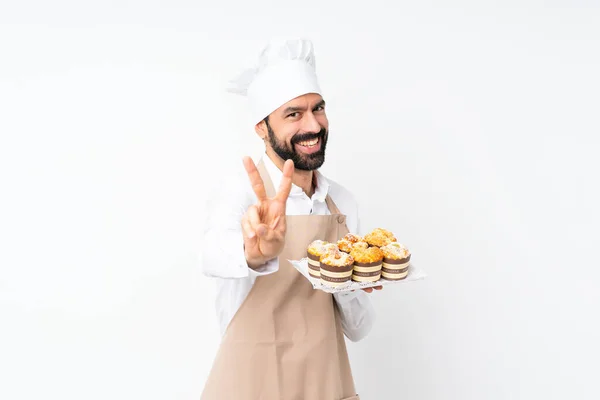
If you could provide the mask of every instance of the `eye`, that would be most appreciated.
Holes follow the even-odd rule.
[[[294,112],[287,115],[289,116],[286,117],[296,118],[294,117],[298,116],[299,113],[298,112]]]
[[[317,106],[314,110],[315,111],[322,111],[324,110],[324,106],[322,105]]]

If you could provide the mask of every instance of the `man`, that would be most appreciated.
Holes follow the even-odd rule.
[[[359,233],[358,211],[354,198],[347,190],[318,171],[324,162],[329,129],[324,102],[315,72],[315,59],[312,43],[306,40],[287,40],[270,43],[261,54],[256,67],[243,72],[234,83],[233,91],[248,96],[257,134],[265,143],[265,154],[257,165],[248,157],[244,158],[245,175],[232,182],[223,183],[221,193],[213,198],[204,235],[203,270],[206,275],[218,279],[217,310],[221,326],[222,342],[203,392],[202,399],[268,400],[285,399],[329,400],[358,399],[348,359],[344,336],[353,341],[364,339],[372,327],[374,312],[367,294],[373,289],[333,295],[312,288],[310,284],[287,260],[304,258],[308,244],[317,239],[335,242],[349,232]]]

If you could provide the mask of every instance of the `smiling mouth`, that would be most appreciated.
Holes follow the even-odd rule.
[[[304,141],[300,142],[297,142],[296,144],[303,147],[310,148],[314,147],[318,145],[320,141],[320,138],[318,137],[311,140]]]

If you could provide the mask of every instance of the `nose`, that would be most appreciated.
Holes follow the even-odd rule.
[[[322,128],[315,116],[312,112],[308,112],[304,114],[304,118],[302,120],[302,126],[301,128],[303,132],[309,133],[316,133],[320,132]]]

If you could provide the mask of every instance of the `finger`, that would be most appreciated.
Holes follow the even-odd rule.
[[[366,288],[362,289],[362,290],[368,293],[370,293],[374,290],[371,288]]]
[[[265,236],[268,230],[268,226],[262,222],[260,217],[259,208],[255,205],[251,205],[247,210],[245,215],[249,221],[251,228],[256,234],[257,236],[261,238]]]
[[[251,226],[254,231],[260,226],[261,222],[259,211],[258,207],[255,205],[251,205],[247,210],[245,215],[249,221]]]
[[[375,286],[374,289],[377,290],[382,290],[383,288],[383,286]]]
[[[244,253],[247,260],[256,258],[260,253],[258,237],[251,227],[249,221],[246,219],[242,221],[243,243]]]
[[[275,224],[275,228],[272,228],[268,230],[272,233],[271,238],[275,241],[284,241],[286,236],[286,217],[284,216],[280,216],[282,217],[278,217],[277,224],[273,223],[274,226]]]
[[[270,228],[275,230],[279,232],[285,232],[286,226],[286,206],[285,201],[280,202],[278,201],[269,202],[268,208],[267,215],[264,219],[268,222]]]
[[[257,197],[259,201],[263,201],[267,198],[265,189],[263,181],[253,161],[250,157],[244,157],[243,162],[247,173],[251,183],[252,188]]]
[[[252,227],[252,226],[249,220],[245,215],[242,221],[242,230],[245,242],[250,242],[256,238],[256,233]]]
[[[294,162],[290,159],[284,163],[283,171],[283,175],[281,180],[280,185],[276,198],[277,199],[285,204],[289,195],[291,190],[294,170]]]
[[[275,229],[276,228],[278,224],[280,219],[281,219],[281,216],[277,216],[273,222],[272,223],[270,227],[271,229]]]
[[[256,229],[257,236],[261,238],[266,238],[264,239],[269,240],[269,238],[267,237],[270,231],[267,226],[268,225],[262,224],[260,224]]]
[[[262,226],[264,226],[264,230],[261,229],[258,233],[264,243],[272,242],[272,243],[283,240],[284,236],[277,230],[269,229],[267,225],[263,224]]]

